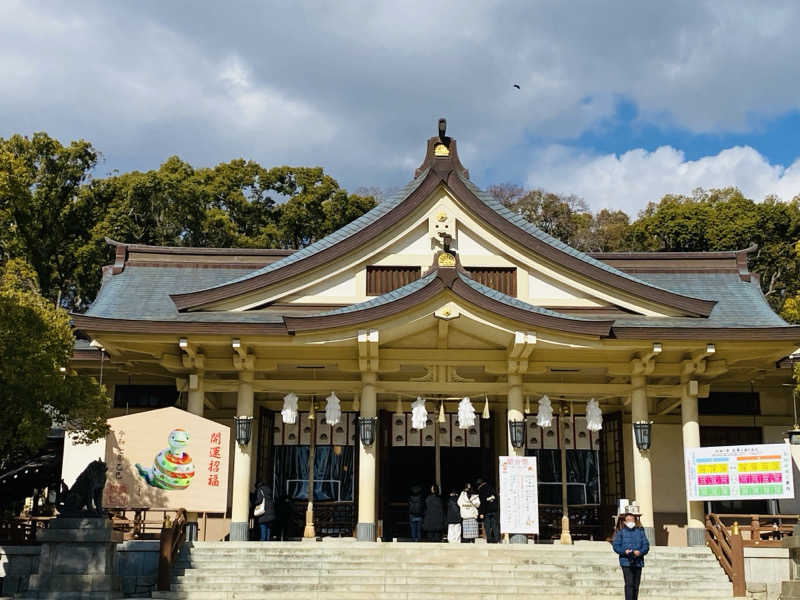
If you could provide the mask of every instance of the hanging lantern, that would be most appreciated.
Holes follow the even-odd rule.
[[[445,420],[445,415],[444,404],[442,400],[440,403],[440,407],[438,421],[440,423],[444,423],[446,419]]]
[[[336,395],[334,391],[326,398],[325,418],[327,425],[337,425],[341,420],[341,413],[342,415],[340,400]]]
[[[253,416],[234,416],[236,440],[240,445],[247,445],[250,441],[252,432]]]
[[[593,397],[588,403],[586,409],[586,419],[587,423],[586,428],[590,431],[600,431],[602,428],[602,411],[599,406],[599,404]]]
[[[362,443],[366,448],[373,445],[375,438],[377,421],[377,417],[358,417],[360,437]]]
[[[475,425],[475,410],[471,402],[469,397],[465,397],[459,402],[458,409],[458,425],[460,429],[469,429]]]
[[[427,426],[428,414],[425,406],[425,402],[423,398],[418,396],[415,402],[412,403],[412,429],[421,430]]]
[[[537,424],[540,427],[545,428],[550,427],[552,423],[553,411],[551,402],[547,395],[545,395],[540,398],[538,405]]]
[[[525,442],[525,426],[526,424],[524,420],[513,420],[509,422],[509,430],[512,447],[517,448],[522,448]]]
[[[647,451],[650,449],[652,440],[652,422],[642,421],[638,421],[633,423],[634,434],[637,447],[641,451]]]
[[[490,418],[490,412],[488,400],[488,396],[486,394],[485,397],[485,403],[483,408],[482,417],[485,421],[486,420]]]
[[[284,424],[294,424],[297,422],[298,408],[298,397],[293,393],[289,393],[284,398],[283,408],[281,412],[282,418]]]

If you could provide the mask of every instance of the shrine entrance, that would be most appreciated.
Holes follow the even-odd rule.
[[[458,426],[456,413],[445,413],[444,421],[440,422],[436,414],[429,414],[427,427],[422,430],[414,430],[411,425],[411,413],[392,413],[382,410],[380,418],[381,435],[380,462],[381,472],[379,492],[380,518],[382,522],[382,539],[390,541],[395,538],[402,540],[410,539],[408,503],[411,488],[417,484],[422,488],[424,497],[428,495],[432,484],[438,484],[444,502],[452,489],[461,490],[466,482],[474,483],[479,476],[493,483],[496,475],[495,454],[493,439],[493,416],[488,419],[477,418],[474,427],[462,430]]]

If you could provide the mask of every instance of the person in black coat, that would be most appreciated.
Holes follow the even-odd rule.
[[[484,529],[486,533],[486,538],[488,543],[499,543],[500,539],[499,520],[499,503],[498,498],[492,486],[482,478],[478,478],[476,482],[477,489],[480,500],[480,510],[484,523]]]
[[[460,508],[458,504],[459,491],[454,489],[450,493],[447,503],[446,515],[447,525],[447,539],[448,543],[459,543],[461,540],[461,517]]]
[[[419,485],[413,485],[410,490],[409,503],[409,519],[412,541],[417,542],[421,541],[421,535],[422,525],[425,509],[425,505],[423,493],[423,488]]]
[[[427,541],[436,542],[441,542],[443,533],[445,517],[443,503],[440,495],[438,486],[434,484],[430,489],[430,493],[427,497],[425,503],[425,512],[422,526]]]
[[[274,503],[270,486],[262,482],[257,482],[256,487],[254,517],[259,526],[260,534],[260,541],[268,541],[270,536],[270,528],[272,524],[276,519],[276,515]],[[259,515],[257,512],[260,512],[259,507],[263,504],[263,513]]]

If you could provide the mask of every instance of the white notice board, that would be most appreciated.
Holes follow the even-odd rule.
[[[789,446],[785,444],[774,444],[689,448],[684,449],[687,497],[690,501],[739,500],[760,499],[785,499],[794,497],[792,458]]]
[[[499,461],[500,527],[501,533],[518,534],[539,534],[538,511],[538,492],[537,465],[535,457],[517,457],[500,456]]]

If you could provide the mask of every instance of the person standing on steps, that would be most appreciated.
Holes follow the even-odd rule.
[[[441,542],[445,518],[443,505],[438,486],[434,484],[430,487],[430,492],[425,501],[425,511],[422,528],[425,534],[426,541],[433,542]]]
[[[422,529],[422,524],[425,511],[425,501],[423,495],[423,488],[419,485],[414,484],[410,490],[409,503],[409,521],[412,541],[417,542],[421,541]]]
[[[457,489],[452,489],[448,497],[446,514],[447,518],[447,539],[448,543],[461,543],[461,515],[458,503],[459,493]]]
[[[638,505],[634,503],[625,508],[624,514],[619,518],[612,544],[613,549],[619,556],[619,562],[622,569],[625,582],[625,600],[638,600],[638,595],[644,561],[644,556],[649,552],[649,544],[644,529],[641,524],[639,518],[641,514]]]
[[[487,543],[499,543],[500,539],[499,522],[499,504],[497,496],[492,486],[482,478],[478,478],[476,482],[476,487],[480,501],[480,511],[482,514]]]
[[[474,492],[470,483],[466,483],[458,499],[458,504],[462,520],[462,542],[467,543],[474,543],[475,538],[477,538],[479,533],[478,522],[478,509],[480,506],[480,497]]]
[[[259,481],[256,485],[254,516],[256,522],[259,526],[259,541],[268,541],[270,538],[270,529],[276,518],[276,514],[275,507],[270,486],[265,483]]]

